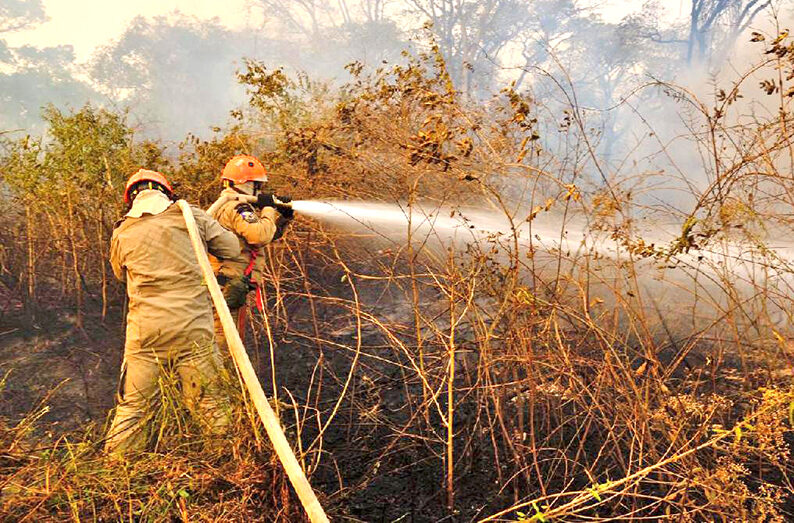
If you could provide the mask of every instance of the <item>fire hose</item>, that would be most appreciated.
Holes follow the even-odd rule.
[[[284,434],[279,420],[271,408],[247,354],[235,324],[214,274],[200,237],[192,210],[186,201],[180,200],[176,202],[180,208],[186,223],[191,242],[214,305],[222,324],[224,334],[233,359],[276,453],[311,522],[320,523],[329,521],[322,507],[297,460]]]

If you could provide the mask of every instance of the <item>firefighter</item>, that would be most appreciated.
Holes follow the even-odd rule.
[[[293,218],[294,214],[291,206],[264,189],[268,179],[266,170],[258,159],[249,155],[238,155],[229,160],[223,169],[221,177],[223,189],[218,200],[208,209],[208,213],[224,227],[238,236],[241,250],[241,255],[223,260],[213,257],[209,257],[232,315],[238,317],[238,328],[242,337],[244,333],[245,304],[250,290],[257,290],[257,307],[262,311],[263,305],[257,286],[261,281],[264,264],[264,246],[281,237],[286,227]],[[226,348],[226,342],[217,313],[215,319],[216,340],[223,353]]]
[[[124,218],[116,226],[112,234],[110,260],[115,276],[126,283],[129,302],[124,353],[116,413],[111,425],[105,447],[108,452],[119,453],[145,449],[148,441],[147,422],[159,397],[158,379],[163,372],[175,372],[188,405],[199,412],[210,427],[216,430],[228,424],[228,414],[218,386],[219,369],[222,363],[214,338],[211,299],[201,273],[180,208],[174,204],[173,190],[166,178],[159,172],[141,169],[128,180],[123,199],[130,207]],[[207,251],[220,258],[239,257],[240,247],[236,237],[197,207],[191,208]]]

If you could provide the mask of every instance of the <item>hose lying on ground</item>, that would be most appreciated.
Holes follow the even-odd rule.
[[[279,421],[269,404],[244,347],[214,274],[197,229],[196,223],[190,205],[185,201],[180,199],[177,203],[184,217],[193,247],[216,310],[221,321],[224,333],[234,362],[240,374],[275,450],[309,518],[312,523],[324,523],[329,521],[296,458],[283,432]]]

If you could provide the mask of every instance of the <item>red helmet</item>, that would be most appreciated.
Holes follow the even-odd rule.
[[[154,182],[159,184],[168,190],[169,195],[173,193],[173,189],[164,175],[156,171],[140,169],[128,179],[124,194],[124,200],[126,204],[130,204],[131,200],[130,195],[131,189],[140,182],[146,182],[144,181]]]
[[[236,184],[242,184],[250,181],[257,182],[268,182],[267,172],[262,164],[256,157],[248,155],[237,155],[228,161],[223,170],[221,180],[228,180]]]

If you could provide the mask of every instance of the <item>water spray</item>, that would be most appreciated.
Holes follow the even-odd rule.
[[[497,241],[511,239],[514,229],[520,244],[528,244],[531,238],[548,250],[561,249],[566,250],[579,249],[586,240],[585,227],[571,223],[562,234],[559,229],[559,223],[556,218],[536,219],[531,223],[521,220],[511,223],[507,216],[481,209],[443,207],[411,206],[368,201],[332,201],[298,200],[290,203],[295,212],[328,224],[349,229],[364,229],[384,239],[400,243],[410,230],[411,237],[446,242],[472,242]],[[605,247],[605,255],[610,250]]]
[[[588,272],[605,285],[622,277],[623,262],[631,260],[643,293],[649,302],[665,302],[665,314],[673,317],[681,309],[683,296],[675,295],[683,289],[710,288],[717,296],[721,295],[719,282],[729,275],[733,282],[750,293],[763,281],[778,287],[781,293],[794,289],[794,244],[777,240],[772,248],[776,261],[759,259],[753,247],[727,241],[662,258],[629,255],[625,246],[612,237],[591,228],[585,217],[564,219],[553,213],[540,214],[529,221],[519,218],[512,220],[502,212],[480,209],[394,204],[378,202],[338,200],[333,201],[297,200],[289,203],[295,212],[338,228],[365,231],[372,234],[375,241],[387,241],[397,246],[403,245],[409,237],[427,247],[431,244],[448,246],[478,244],[490,252],[494,244],[509,250],[516,245],[524,252],[514,254],[524,259],[532,253],[532,270],[536,272],[562,264],[574,273]],[[679,227],[672,223],[666,226],[657,222],[644,229],[637,230],[635,236],[643,239],[646,245],[666,245],[680,236]],[[721,299],[712,297],[717,305]]]
[[[515,218],[511,221],[506,215],[482,209],[441,207],[432,208],[368,201],[327,200],[295,200],[288,203],[296,212],[319,221],[347,228],[363,228],[385,238],[394,239],[407,233],[409,225],[413,236],[427,235],[439,239],[469,240],[506,239],[516,235],[519,245],[533,244],[537,248],[553,252],[576,253],[592,253],[611,258],[625,255],[625,249],[619,247],[616,240],[597,236],[584,220],[569,218],[564,221],[552,213],[536,216],[531,221]],[[676,259],[693,263],[716,262],[723,257],[742,262],[753,263],[739,244],[724,244],[722,252],[706,249],[696,249],[675,255]],[[678,237],[675,224],[654,223],[653,228],[636,232],[648,245],[665,245]],[[794,263],[794,244],[778,241],[772,248],[784,261]]]

